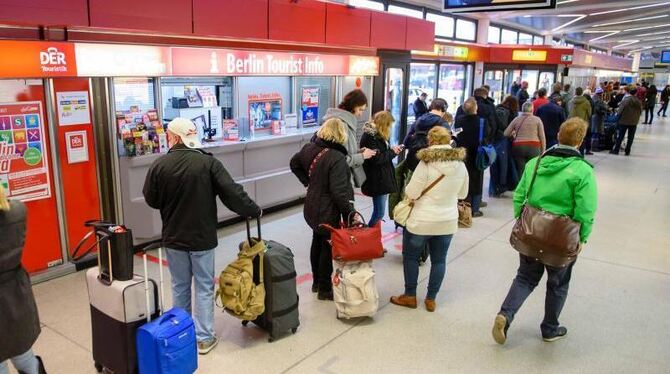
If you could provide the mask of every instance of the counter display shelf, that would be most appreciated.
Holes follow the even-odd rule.
[[[241,142],[229,142],[209,143],[205,150],[221,161],[227,170],[237,183],[240,183],[249,195],[261,208],[265,209],[305,197],[306,190],[289,170],[289,159],[310,141],[316,129],[296,134],[280,135]],[[136,244],[159,238],[161,231],[161,220],[159,211],[151,208],[145,203],[142,190],[147,172],[154,161],[163,155],[152,154],[138,157],[120,157],[119,167],[124,223],[133,229],[134,240]],[[217,199],[218,214],[219,222],[235,217],[234,213],[229,210]]]

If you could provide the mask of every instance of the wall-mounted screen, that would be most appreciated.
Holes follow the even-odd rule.
[[[661,63],[670,63],[670,50],[665,50],[661,52]]]
[[[455,12],[490,11],[519,10],[532,8],[533,9],[541,9],[556,8],[556,0],[443,0],[444,11]]]

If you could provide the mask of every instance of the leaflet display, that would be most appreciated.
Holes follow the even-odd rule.
[[[5,189],[10,198],[26,201],[38,200],[51,197],[49,170],[49,165],[47,157],[46,135],[43,121],[41,103],[37,101],[30,102],[0,103],[0,183]]]

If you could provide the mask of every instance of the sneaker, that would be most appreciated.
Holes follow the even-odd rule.
[[[494,339],[497,343],[503,345],[506,341],[506,334],[509,327],[507,322],[507,318],[502,314],[498,314],[494,321],[494,325],[492,330],[492,334]]]
[[[205,355],[207,354],[215,348],[218,343],[218,338],[215,337],[210,339],[203,341],[198,342],[198,353],[201,355]]]
[[[480,206],[480,208],[483,208],[488,206],[488,203],[485,201],[481,201]]]
[[[473,212],[472,215],[473,218],[480,217],[484,216],[483,215],[483,212],[479,211],[475,212]]]
[[[563,338],[567,335],[567,328],[560,326],[557,331],[555,335],[551,336],[543,336],[543,340],[546,342],[553,342],[559,340]]]

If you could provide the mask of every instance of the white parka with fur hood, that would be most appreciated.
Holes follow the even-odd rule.
[[[468,175],[464,162],[466,151],[462,148],[453,148],[448,145],[435,145],[418,152],[417,156],[420,162],[413,174],[411,179],[405,190],[406,198],[417,199],[408,221],[406,229],[410,232],[417,235],[445,235],[454,234],[458,227],[458,210],[457,206],[458,200],[466,198],[468,191]],[[440,182],[423,196],[419,198],[423,190],[443,174],[446,176]]]

